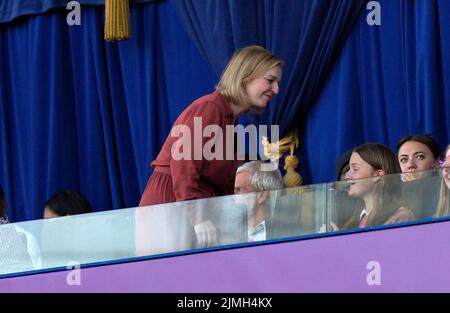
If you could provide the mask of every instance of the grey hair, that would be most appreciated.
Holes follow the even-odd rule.
[[[246,163],[245,163],[238,168],[236,172],[236,175],[243,172],[247,172],[251,173],[250,182],[256,191],[264,191],[280,189],[284,189],[284,184],[281,173],[277,167],[272,163],[264,163],[260,161],[251,161]]]

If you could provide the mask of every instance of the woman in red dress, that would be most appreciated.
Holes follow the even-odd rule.
[[[279,93],[279,84],[281,79],[283,62],[264,48],[257,46],[248,46],[235,52],[224,71],[215,91],[196,100],[183,111],[177,119],[159,154],[151,165],[154,170],[148,182],[141,199],[140,206],[204,198],[232,194],[233,190],[235,172],[241,161],[237,160],[235,156],[234,140],[225,140],[227,126],[234,128],[237,115],[251,111],[260,111],[265,109],[269,101]],[[195,214],[189,213],[189,218],[195,229],[200,245],[204,246],[211,242],[215,241],[215,228],[206,214],[200,214],[200,208]]]

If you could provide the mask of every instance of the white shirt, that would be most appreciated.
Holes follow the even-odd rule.
[[[368,215],[368,211],[367,213],[366,209],[363,209],[360,214],[360,220],[365,216],[363,215]]]

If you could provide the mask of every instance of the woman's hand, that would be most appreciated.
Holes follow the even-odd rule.
[[[216,228],[213,223],[209,220],[207,220],[203,222],[195,225],[194,228],[197,238],[200,247],[204,247],[213,246],[218,244],[217,232]]]
[[[336,223],[331,221],[330,224],[334,232],[335,231],[339,231],[340,230]]]
[[[402,223],[403,222],[414,221],[416,218],[413,212],[413,211],[408,208],[404,207],[401,207],[384,223],[385,225],[390,224]]]

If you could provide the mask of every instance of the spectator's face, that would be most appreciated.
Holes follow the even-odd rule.
[[[237,174],[235,178],[234,193],[237,194],[247,193],[256,191],[254,187],[252,186],[250,181],[251,175],[251,173],[247,172],[242,172]]]
[[[276,66],[265,73],[260,77],[254,79],[248,82],[246,89],[247,94],[250,101],[250,104],[255,110],[260,111],[264,110],[267,106],[268,102],[276,95],[279,93],[279,83],[281,79],[282,71],[280,66]]]
[[[371,179],[362,179],[373,177],[382,176],[382,171],[375,169],[363,159],[362,159],[358,153],[353,152],[350,159],[350,167],[348,171],[345,175],[345,178],[348,182],[349,180],[350,188],[348,192],[349,196],[356,197],[362,197],[368,193],[369,191],[373,189],[375,181]]]
[[[55,214],[50,208],[46,207],[45,206],[44,213],[44,219],[59,217],[59,215]]]
[[[436,160],[433,155],[430,149],[426,145],[419,142],[413,141],[408,141],[403,144],[400,148],[398,154],[398,158],[402,172],[406,174],[402,175],[402,180],[407,181],[416,180],[414,179],[422,178],[429,173],[417,172],[420,171],[425,171],[433,169],[437,165]]]
[[[252,209],[255,205],[256,197],[256,193],[255,195],[256,190],[251,184],[250,179],[252,174],[248,172],[241,172],[236,175],[235,179],[234,192],[237,195],[241,195],[235,197],[235,204],[244,206],[248,209]]]

